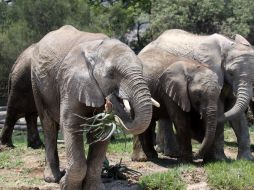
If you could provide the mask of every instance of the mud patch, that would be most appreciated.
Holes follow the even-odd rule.
[[[183,171],[181,175],[181,179],[187,184],[187,190],[209,190],[210,188],[208,187],[207,180],[207,175],[204,169],[205,168],[198,167],[191,170],[185,171]]]

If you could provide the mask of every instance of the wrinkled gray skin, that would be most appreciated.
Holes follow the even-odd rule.
[[[219,106],[219,112],[220,120],[230,120],[235,133],[237,137],[238,147],[238,154],[237,158],[253,159],[250,150],[250,141],[248,127],[246,123],[246,119],[244,112],[246,109],[253,94],[252,89],[254,78],[254,51],[246,39],[239,35],[236,35],[234,41],[219,34],[215,34],[207,36],[199,36],[180,30],[174,29],[176,30],[169,30],[163,33],[159,38],[144,49],[142,50],[144,51],[151,46],[161,48],[176,55],[179,55],[196,60],[203,64],[207,65],[211,69],[217,73],[221,85],[223,84],[225,89],[221,95]],[[223,129],[224,123],[220,122],[217,127],[215,144],[210,151],[209,157],[214,157],[214,159],[226,159],[223,148],[224,144]],[[224,114],[222,113],[228,111]]]
[[[32,84],[35,101],[41,121],[44,127],[46,158],[46,167],[44,173],[44,179],[49,182],[56,182],[60,180],[61,189],[75,190],[84,189],[88,190],[95,189],[105,189],[100,177],[103,159],[104,161],[106,150],[108,142],[100,142],[90,145],[87,157],[86,159],[84,152],[83,133],[81,126],[85,121],[74,114],[77,114],[83,117],[88,117],[94,114],[102,111],[105,103],[105,98],[111,94],[111,100],[117,113],[122,119],[128,129],[127,132],[134,134],[139,134],[146,130],[151,120],[152,112],[151,96],[147,85],[142,76],[142,67],[141,62],[129,47],[117,40],[109,38],[102,34],[97,34],[82,32],[70,26],[65,26],[57,30],[49,33],[40,41],[36,45],[33,53],[32,64]],[[57,150],[57,128],[59,125],[63,132],[66,150],[67,163],[65,175],[62,177],[59,168],[59,160]],[[132,118],[125,112],[121,102],[123,98],[128,99],[132,110]]]
[[[14,147],[12,140],[12,134],[14,126],[18,119],[25,117],[27,124],[27,146],[33,148],[38,148],[43,147],[43,143],[40,139],[37,127],[37,118],[38,116],[33,96],[32,92],[31,77],[31,56],[35,45],[32,45],[26,49],[18,58],[12,68],[11,72],[9,76],[9,82],[8,86],[9,90],[8,94],[7,111],[5,122],[4,126],[1,132],[0,139],[0,143],[7,146]]]
[[[196,124],[193,118],[202,118],[201,121],[204,124],[206,131],[201,147],[195,156],[202,157],[213,143],[215,135],[217,122],[217,108],[221,87],[218,82],[218,78],[216,74],[208,68],[192,60],[176,56],[160,48],[149,46],[149,48],[145,48],[145,51],[142,50],[138,57],[143,61],[143,72],[146,79],[153,98],[159,101],[161,108],[155,111],[151,125],[155,125],[156,116],[165,120],[167,116],[173,121],[179,138],[180,150],[180,157],[184,160],[192,161],[191,132],[191,126]],[[149,144],[152,134],[148,134],[153,131],[149,128],[145,133],[134,137],[132,160],[139,161],[143,161],[152,156],[154,152],[152,143]],[[154,129],[154,126],[149,127]],[[145,147],[150,145],[150,147]]]

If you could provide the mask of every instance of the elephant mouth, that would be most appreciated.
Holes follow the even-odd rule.
[[[128,101],[130,100],[124,97],[121,97],[117,95],[115,95],[116,97],[117,102],[115,103],[118,103],[119,108],[123,111],[120,111],[125,114],[123,114],[125,119],[128,120],[134,120],[135,116],[135,113],[131,102],[133,101]]]

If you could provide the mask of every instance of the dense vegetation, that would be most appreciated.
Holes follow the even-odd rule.
[[[66,24],[70,24],[81,30],[106,33],[107,35],[118,38],[127,43],[137,52],[150,41],[155,38],[162,32],[167,29],[174,28],[179,28],[198,33],[204,33],[208,34],[216,32],[222,33],[229,36],[238,33],[248,38],[251,43],[254,43],[254,5],[252,0],[154,0],[53,0],[0,0],[0,79],[6,78],[11,67],[17,57],[26,47],[42,38],[43,35]]]

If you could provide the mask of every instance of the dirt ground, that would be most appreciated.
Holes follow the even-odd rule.
[[[112,154],[106,154],[110,164],[111,165],[117,164],[122,158],[122,163],[134,170],[140,172],[141,175],[145,175],[158,172],[162,172],[170,170],[170,168],[176,167],[177,161],[178,160],[174,159],[160,155],[159,154],[159,158],[153,161],[143,162],[132,162],[130,158],[130,154],[125,153],[119,154]],[[29,154],[25,154],[23,157],[24,164],[22,168],[10,169],[0,168],[0,175],[12,175],[17,176],[16,180],[20,178],[17,177],[23,172],[24,168],[30,168],[30,171],[28,177],[36,178],[42,181],[43,175],[44,163],[44,159],[41,155],[31,154],[31,151]],[[208,190],[209,188],[207,185],[207,177],[203,168],[198,166],[194,171],[188,172],[183,172],[182,177],[183,181],[187,184],[187,190]],[[139,173],[135,175],[131,175],[131,178],[125,181],[120,181],[104,180],[106,189],[111,190],[135,190],[140,188],[136,183],[140,176]],[[0,190],[14,190],[18,189],[23,190],[58,190],[60,189],[58,184],[41,182],[40,185],[18,186],[18,188],[12,188],[6,187],[0,183]],[[66,163],[65,162],[64,148],[62,145],[59,152],[60,152],[61,168],[64,169]],[[236,155],[236,150],[227,148],[225,151],[228,157],[235,159]],[[16,181],[15,185],[19,183]]]

